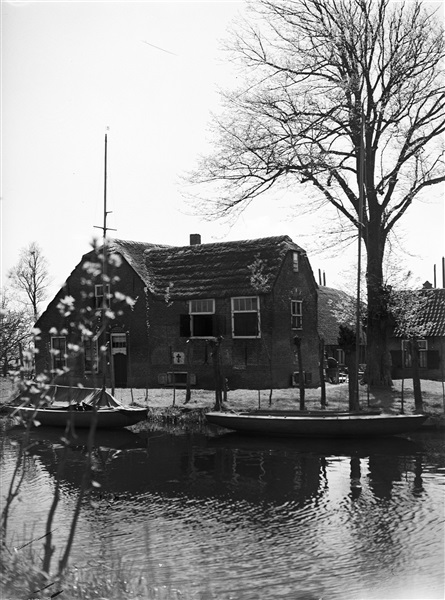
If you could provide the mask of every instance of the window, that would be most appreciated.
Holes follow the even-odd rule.
[[[260,337],[260,324],[259,301],[259,297],[240,297],[236,298],[232,298],[232,327],[233,337],[250,338],[255,338]]]
[[[84,339],[83,343],[84,347],[84,368],[86,373],[98,372],[98,363],[99,365],[98,356],[98,342],[96,338],[89,337]]]
[[[426,340],[418,340],[419,356],[419,367],[422,368],[427,368],[427,358],[428,344]]]
[[[343,349],[336,349],[336,358],[339,365],[345,365],[345,353]]]
[[[428,344],[427,340],[418,340],[419,358],[419,368],[427,368]],[[410,344],[409,340],[402,340],[402,345],[403,363],[404,367],[408,368],[412,366],[412,357],[410,349]]]
[[[127,338],[126,333],[111,333],[111,354],[113,355],[118,354],[122,354],[127,355]]]
[[[303,302],[298,300],[291,300],[291,325],[292,329],[302,329],[303,306]]]
[[[58,370],[62,369],[66,367],[66,361],[67,357],[66,350],[66,336],[55,336],[51,338],[51,346],[52,368],[54,370]]]
[[[103,286],[104,285],[100,284],[99,285],[95,285],[95,307],[97,308],[101,308],[103,303]],[[106,286],[106,293],[107,295],[105,304],[109,307],[110,290],[110,286],[108,283]]]
[[[206,338],[215,336],[214,320],[215,306],[215,301],[212,299],[198,299],[189,301],[190,327],[190,337],[199,337]]]
[[[299,259],[298,252],[293,252],[293,270],[294,272],[298,272],[299,270]]]

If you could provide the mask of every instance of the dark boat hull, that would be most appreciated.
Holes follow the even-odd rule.
[[[265,436],[335,437],[387,436],[407,433],[417,430],[428,417],[424,415],[404,415],[341,413],[320,415],[307,413],[302,415],[286,413],[282,415],[276,413],[270,414],[210,412],[206,414],[206,418],[209,423],[235,431]]]
[[[25,420],[31,418],[44,426],[51,427],[65,427],[70,418],[76,428],[89,428],[93,420],[94,411],[87,411],[63,409],[46,408],[36,409],[29,407],[11,407],[9,411],[12,416],[18,416]],[[115,429],[130,426],[146,419],[148,411],[144,408],[113,408],[99,408],[97,411],[97,423],[96,427],[99,429]]]

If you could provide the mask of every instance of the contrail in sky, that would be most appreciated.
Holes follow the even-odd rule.
[[[168,50],[166,50],[160,47],[150,43],[144,40],[142,42],[152,47],[157,49],[175,56],[179,56],[177,54]]]

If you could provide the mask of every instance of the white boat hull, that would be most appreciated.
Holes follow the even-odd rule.
[[[313,415],[309,413],[298,415],[298,413],[270,414],[239,413],[210,412],[205,415],[208,422],[215,425],[239,432],[260,435],[281,436],[318,437],[348,437],[397,435],[414,431],[420,427],[428,417],[424,415],[352,414],[345,413],[323,414],[318,413]]]

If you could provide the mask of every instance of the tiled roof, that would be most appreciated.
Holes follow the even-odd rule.
[[[445,289],[437,288],[429,288],[414,292],[407,291],[402,293],[409,298],[412,294],[414,303],[420,302],[420,309],[417,308],[418,316],[414,310],[413,317],[414,321],[411,323],[411,327],[418,332],[418,335],[422,337],[438,337],[445,336]],[[396,336],[404,335],[396,329]]]
[[[271,291],[281,268],[284,258],[289,250],[302,251],[288,236],[279,236],[252,240],[192,245],[183,247],[151,248],[145,251],[145,263],[149,289],[157,297],[167,297],[175,299],[217,297],[226,297],[236,295],[250,295],[260,293],[267,293]],[[256,275],[252,281],[252,274]]]
[[[423,290],[422,292],[428,299],[425,312],[422,319],[422,322],[427,324],[427,329],[425,333],[425,337],[438,337],[445,336],[445,289],[433,288],[434,289]]]

